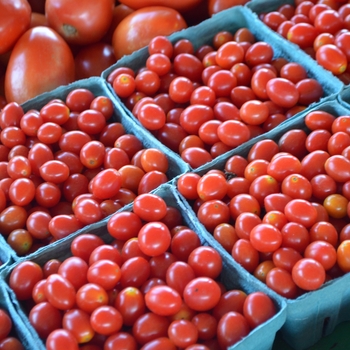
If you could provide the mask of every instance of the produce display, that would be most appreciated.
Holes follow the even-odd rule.
[[[167,174],[169,163],[168,158],[161,150],[154,148],[144,148],[142,143],[135,135],[127,133],[121,122],[108,122],[114,113],[113,104],[108,97],[100,96],[96,97],[87,89],[80,88],[71,90],[64,101],[53,100],[44,105],[40,110],[31,109],[26,113],[17,103],[10,103],[3,108],[1,115],[2,126],[1,137],[3,156],[0,165],[3,170],[1,191],[2,201],[0,220],[0,231],[18,255],[24,255],[32,251],[32,247],[50,243],[50,241],[60,239],[86,225],[99,221],[134,200],[137,194],[151,191],[168,180]],[[32,140],[35,135],[37,141]],[[12,118],[15,113],[17,118]]]
[[[350,163],[349,159],[350,139],[348,131],[350,124],[350,115],[335,116],[328,112],[317,110],[305,114],[306,130],[292,128],[283,134],[279,140],[266,139],[258,141],[250,150],[246,158],[239,155],[234,155],[227,159],[223,170],[212,170],[202,175],[190,172],[180,176],[177,181],[177,187],[180,193],[189,200],[199,220],[225,248],[237,262],[276,292],[287,298],[297,298],[303,293],[317,289],[325,282],[349,272],[348,258],[350,224],[348,219],[350,215]]]
[[[166,37],[156,36],[148,46],[149,56],[146,61],[146,66],[137,72],[127,67],[118,67],[110,73],[107,79],[117,94],[131,111],[140,124],[153,133],[161,142],[180,155],[193,168],[199,167],[249,140],[270,130],[311,104],[319,101],[324,94],[322,85],[315,79],[309,77],[305,68],[299,63],[289,62],[282,57],[275,58],[273,47],[267,43],[256,39],[249,29],[242,28],[233,33],[222,31],[215,34],[212,44],[202,45],[196,51],[189,40],[183,39],[172,44]]]
[[[138,195],[132,204],[112,215],[98,229],[98,234],[87,230],[66,239],[59,247],[59,252],[53,247],[50,255],[38,253],[29,259],[20,260],[5,278],[27,314],[30,324],[38,334],[47,349],[58,349],[64,344],[72,349],[89,349],[90,347],[112,349],[127,344],[129,349],[158,347],[166,346],[171,349],[194,347],[200,344],[206,348],[225,349],[247,339],[266,323],[274,333],[284,318],[284,304],[270,297],[268,291],[254,289],[254,285],[240,287],[234,273],[214,248],[206,244],[206,240],[195,232],[181,205],[175,198],[170,185],[165,185],[154,192]],[[106,322],[107,318],[114,322]]]
[[[179,1],[135,0],[68,1],[64,0],[6,0],[0,4],[0,350],[69,350],[150,349],[223,350],[276,350],[281,339],[295,350],[312,349],[341,322],[349,320],[350,288],[350,100],[348,48],[350,8],[346,1],[194,0]]]
[[[327,2],[321,1],[294,1],[278,5],[274,10],[260,13],[260,18],[264,23],[289,41],[297,45],[308,54],[312,57],[322,66],[331,72],[346,84],[349,84],[349,70],[348,65],[350,61],[349,51],[350,47],[349,17],[350,11],[350,5],[345,1],[331,1]]]

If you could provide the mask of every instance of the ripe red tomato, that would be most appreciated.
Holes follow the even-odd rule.
[[[294,281],[297,285],[299,287],[306,291],[310,291],[318,289],[325,282],[326,274],[323,265],[319,262],[311,258],[302,258],[295,264],[292,270],[292,276]]]
[[[98,173],[93,179],[91,185],[91,189],[92,193],[96,198],[103,199],[111,198],[118,193],[121,186],[121,175],[116,169],[111,168],[105,169]]]
[[[218,323],[218,330],[217,335],[219,343],[222,348],[229,348],[248,335],[250,331],[250,327],[247,320],[241,313],[234,311],[230,311],[225,314],[221,318]]]
[[[244,302],[243,307],[243,314],[247,320],[250,327],[253,329],[265,322],[274,316],[277,312],[276,307],[274,303],[270,297],[266,294],[258,291],[259,292],[253,292],[247,295]]]
[[[103,0],[98,2],[90,1],[76,2],[74,8],[69,1],[61,0],[48,0],[45,4],[45,13],[50,27],[59,33],[68,43],[73,44],[85,45],[97,42],[106,34],[112,21],[113,16],[114,2],[110,0]]]
[[[78,343],[72,332],[61,328],[55,330],[50,333],[45,342],[46,348],[48,350],[69,349],[74,350],[78,350],[79,348]]]
[[[72,283],[66,278],[59,274],[52,274],[46,278],[46,282],[44,287],[46,296],[49,302],[55,307],[61,310],[68,310],[72,308],[75,304],[75,300],[76,292],[74,287]]]
[[[267,272],[266,277],[266,285],[277,293],[283,296],[283,297],[292,299],[297,297],[299,290],[297,286],[293,280],[291,272],[280,267],[273,267]]]
[[[67,330],[71,332],[74,336],[79,344],[87,342],[91,340],[94,336],[95,332],[90,323],[90,315],[86,312],[77,308],[73,308],[66,311],[63,316],[62,321],[62,328]]]
[[[207,277],[197,277],[190,281],[185,287],[183,292],[183,296],[184,300],[188,306],[192,309],[196,311],[207,311],[214,307],[218,303],[220,299],[221,294],[221,290],[219,285],[216,281],[211,278]]]
[[[282,242],[282,234],[278,228],[271,224],[265,223],[261,223],[252,228],[250,235],[250,241],[253,247],[257,250],[264,253],[274,252],[276,250],[281,246]]]
[[[164,223],[160,222],[148,222],[142,227],[138,233],[138,238],[139,246],[142,252],[149,256],[157,256],[161,254],[165,253],[170,246],[171,240],[171,234],[169,229]]]
[[[108,305],[108,295],[105,289],[99,285],[94,283],[86,283],[76,291],[76,296],[75,301],[78,308],[90,314],[96,309],[101,306]]]
[[[122,20],[114,31],[112,42],[114,49],[115,56],[117,60],[123,56],[131,53],[138,49],[147,45],[151,39],[159,35],[169,35],[176,31],[187,28],[187,24],[179,12],[171,8],[162,6],[152,6],[150,7],[142,8],[133,12]]]
[[[219,276],[222,270],[222,259],[219,253],[214,248],[207,246],[201,246],[194,249],[190,254],[188,258],[188,263],[192,268],[194,272],[197,277],[202,276],[209,277],[215,279]]]
[[[15,266],[10,275],[9,281],[9,285],[14,292],[18,300],[26,300],[31,298],[32,294],[32,290],[34,286],[39,280],[43,279],[43,273],[42,268],[38,264],[31,261],[23,261]]]
[[[147,308],[154,313],[158,315],[165,316],[170,316],[175,314],[179,311],[181,307],[182,301],[180,294],[173,288],[166,285],[158,285],[160,286],[155,286],[150,289],[145,295],[145,303]]]
[[[67,43],[53,30],[48,27],[39,26],[28,30],[17,42],[11,53],[6,72],[5,79],[5,95],[8,102],[14,101],[21,103],[42,93],[53,89],[59,86],[68,84],[74,81],[75,77],[74,59],[71,51]]]
[[[120,312],[114,307],[109,305],[105,305],[97,308],[92,313],[90,317],[90,321],[91,325],[95,332],[107,336],[117,333],[122,327],[123,323],[123,318]],[[106,322],[107,319],[110,322]]]
[[[0,7],[0,54],[2,54],[9,51],[24,32],[29,29],[31,18],[31,14],[32,10],[28,2],[23,0],[19,0],[13,1],[6,0],[1,2]]]
[[[319,64],[331,72],[335,75],[340,75],[346,70],[347,66],[347,58],[343,52],[340,48],[333,44],[327,44],[321,46],[316,53],[316,59]],[[330,57],[333,59],[330,61]]]
[[[62,325],[62,315],[61,311],[53,306],[47,301],[43,301],[38,304],[34,305],[30,311],[28,317],[31,324],[37,332],[42,339],[46,339],[50,333],[56,329],[60,328]]]
[[[178,347],[182,348],[186,348],[191,345],[196,343],[198,339],[198,330],[195,324],[189,320],[183,319],[175,320],[169,325],[168,331],[168,335],[171,341]]]
[[[12,328],[12,321],[10,316],[4,309],[0,309],[0,325],[1,323],[0,332],[0,340],[1,340],[7,337],[9,334]]]
[[[135,199],[133,203],[133,209],[134,213],[138,215],[141,219],[149,222],[152,221],[157,221],[162,219],[166,214],[166,208],[167,206],[165,200],[161,197],[157,195],[150,193],[146,193],[144,194],[138,195]]]

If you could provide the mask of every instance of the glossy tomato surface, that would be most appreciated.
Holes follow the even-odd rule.
[[[5,0],[0,2],[0,55],[9,51],[24,32],[29,28],[31,16],[32,11],[30,6],[26,0]]]
[[[112,42],[116,59],[118,59],[125,55],[129,54],[136,50],[148,45],[151,39],[158,35],[169,35],[175,32],[186,28],[187,25],[184,19],[179,12],[171,8],[163,6],[149,6],[151,7],[142,8],[133,12],[122,20],[114,31]]]
[[[114,1],[110,0],[102,0],[98,1],[90,0],[80,0],[72,2],[68,0],[47,0],[45,4],[45,11],[49,26],[56,30],[68,43],[82,45],[98,42],[107,32],[112,21],[114,6]]]
[[[71,50],[67,44],[58,33],[47,27],[40,26],[28,30],[17,42],[11,53],[6,72],[5,79],[5,94],[8,102],[15,101],[18,103],[22,103],[44,92],[49,91],[59,86],[73,82],[75,78],[74,59]]]

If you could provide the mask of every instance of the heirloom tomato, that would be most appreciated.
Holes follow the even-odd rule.
[[[65,85],[74,81],[75,77],[74,60],[73,55],[68,45],[61,36],[51,28],[41,26],[30,29],[22,35],[16,44],[11,53],[5,76],[5,93],[7,101],[14,101],[21,103],[42,93],[53,89],[61,85]]]
[[[159,35],[168,35],[186,28],[187,24],[179,12],[171,8],[163,6],[150,6],[135,11],[123,19],[116,28],[113,35],[112,42],[116,59],[118,59],[125,55],[129,54],[147,45],[151,39]]]

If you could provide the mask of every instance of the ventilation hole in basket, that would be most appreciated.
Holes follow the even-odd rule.
[[[327,329],[330,321],[330,317],[327,317],[324,319],[322,331],[322,336],[328,335],[327,334]]]

